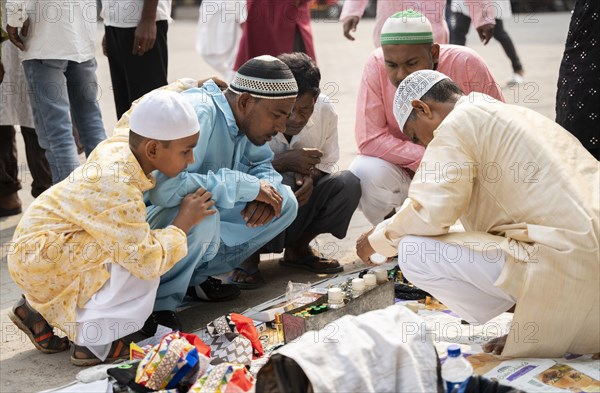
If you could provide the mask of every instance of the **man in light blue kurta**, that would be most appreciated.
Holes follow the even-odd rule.
[[[213,81],[208,81],[200,88],[191,88],[180,93],[193,105],[200,123],[200,137],[194,152],[195,162],[175,178],[169,178],[159,172],[156,176],[156,186],[149,194],[148,221],[153,229],[166,227],[172,222],[185,195],[201,187],[211,192],[218,214],[208,217],[188,234],[188,254],[161,278],[154,311],[173,311],[179,306],[189,287],[196,287],[205,282],[208,277],[230,271],[292,223],[295,218],[298,204],[289,186],[282,185],[280,176],[270,164],[274,156],[266,142],[279,132],[285,131],[285,122],[293,107],[297,93],[297,86],[292,74],[284,63],[274,58],[262,56],[246,63],[247,67],[240,68],[229,89],[223,93]],[[269,192],[279,195],[279,207],[271,206],[265,197]]]

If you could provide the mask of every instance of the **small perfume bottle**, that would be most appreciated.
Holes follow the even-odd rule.
[[[363,294],[365,290],[365,283],[364,279],[360,278],[356,278],[352,280],[352,298],[356,298]]]
[[[285,342],[284,335],[282,319],[282,315],[278,313],[276,314],[275,315],[275,326],[277,337],[278,342],[283,344]]]
[[[341,288],[338,287],[328,288],[328,302],[327,304],[329,309],[337,309],[341,308],[345,306],[344,299],[344,293],[343,293]]]
[[[365,291],[369,291],[377,286],[377,282],[375,274],[369,273],[363,276],[363,277],[365,284]]]
[[[386,269],[382,268],[378,268],[372,270],[376,277],[376,281],[378,285],[382,284],[388,281],[388,274]]]

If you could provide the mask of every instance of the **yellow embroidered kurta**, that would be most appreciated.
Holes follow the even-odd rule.
[[[71,340],[75,340],[75,323],[76,307],[83,308],[86,303],[103,285],[110,278],[104,264],[117,263],[140,279],[156,279],[187,254],[186,234],[178,228],[173,226],[158,230],[151,230],[146,222],[146,210],[142,193],[154,187],[154,178],[146,176],[129,148],[127,135],[116,135],[98,145],[85,164],[76,169],[69,177],[51,188],[36,199],[24,214],[14,233],[13,248],[7,258],[9,271],[13,279],[22,290],[33,307],[42,314],[50,324],[64,331]]]
[[[453,110],[437,129],[410,186],[408,198],[395,216],[379,226],[368,239],[376,251],[387,256],[396,256],[399,240],[406,235],[437,236],[439,240],[458,243],[481,251],[491,243],[500,245],[507,255],[505,268],[495,284],[517,300],[513,323],[503,355],[517,357],[558,357],[566,353],[596,353],[600,351],[600,284],[599,228],[600,180],[599,162],[570,134],[554,122],[527,108],[491,102],[491,98],[473,93],[460,99]],[[449,227],[458,220],[464,225],[466,233],[447,234]]]

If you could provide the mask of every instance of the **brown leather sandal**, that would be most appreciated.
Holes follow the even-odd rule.
[[[60,337],[54,334],[53,327],[45,320],[43,316],[32,308],[23,295],[20,300],[13,306],[12,310],[8,310],[8,316],[15,325],[28,336],[35,347],[42,352],[48,354],[56,353],[64,351],[69,348],[69,340],[65,337]],[[40,322],[44,322],[44,327],[38,334],[34,333],[34,326]],[[25,318],[21,319],[17,313],[17,308],[22,308],[25,312]]]
[[[149,337],[147,335],[140,332],[136,332],[112,342],[107,358],[103,361],[96,357],[96,355],[90,351],[88,347],[77,345],[71,341],[70,354],[71,363],[76,366],[83,367],[93,366],[104,363],[111,363],[123,359],[128,359],[130,354],[130,342],[139,342]]]

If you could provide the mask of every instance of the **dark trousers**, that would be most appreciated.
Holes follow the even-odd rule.
[[[511,62],[514,73],[521,71],[523,68],[513,43],[510,37],[503,27],[503,23],[501,19],[495,19],[496,25],[494,30],[493,37],[501,44],[503,49]],[[469,30],[471,22],[471,18],[461,13],[454,13],[455,20],[451,37],[451,44],[464,46],[466,43],[466,36]]]
[[[105,27],[106,43],[113,91],[118,120],[131,106],[132,102],[151,91],[167,84],[168,54],[167,41],[168,21],[158,21],[156,41],[152,49],[141,56],[132,55],[136,28],[121,28],[109,26]]]
[[[307,233],[313,235],[329,233],[339,239],[343,239],[346,235],[351,218],[358,205],[361,195],[360,180],[349,171],[341,171],[324,176],[316,183],[309,201],[299,209],[295,220],[287,229],[268,243],[260,252],[269,253],[281,253],[285,247],[292,247],[296,246],[300,238]],[[283,173],[283,183],[290,186],[294,191],[299,187],[295,185],[295,177],[290,173]]]
[[[19,176],[19,166],[17,157],[16,136],[16,132],[14,126],[0,126],[0,197],[8,196],[16,192],[22,188]],[[34,129],[26,127],[21,127],[23,138],[25,143],[26,157],[27,163],[33,180],[31,193],[34,198],[38,196],[52,185],[52,177],[49,165],[45,155],[45,150],[40,147],[36,133]],[[22,171],[24,177],[26,172]]]

